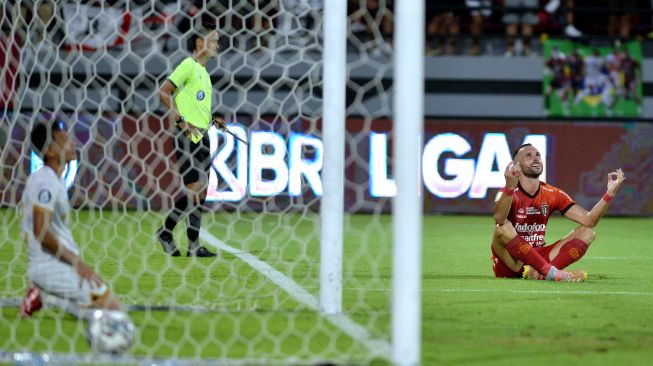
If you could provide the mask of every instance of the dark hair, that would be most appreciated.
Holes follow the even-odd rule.
[[[213,30],[216,29],[216,19],[206,14],[204,14],[198,19],[192,19],[190,22],[190,37],[187,45],[190,52],[194,52],[196,47],[196,40],[199,38],[203,38]]]
[[[32,129],[30,135],[30,139],[32,147],[34,151],[37,155],[43,159],[48,146],[52,142],[53,136],[54,131],[65,131],[67,130],[66,126],[64,122],[59,120],[53,120],[53,121],[46,123],[41,122],[36,124]]]
[[[515,150],[514,151],[512,155],[512,159],[514,160],[518,153],[521,148],[528,146],[534,146],[530,143],[526,143],[520,146]]]

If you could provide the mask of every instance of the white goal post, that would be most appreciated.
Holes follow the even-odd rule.
[[[393,226],[394,232],[393,257],[392,359],[398,365],[416,365],[420,364],[421,346],[421,257],[422,235],[422,181],[420,176],[424,112],[424,0],[407,0],[396,3],[395,9],[394,74],[394,111],[393,130],[395,135],[394,162],[397,192],[393,202]]]

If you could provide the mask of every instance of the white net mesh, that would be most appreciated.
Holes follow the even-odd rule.
[[[388,357],[390,326],[390,222],[388,201],[370,195],[371,131],[384,138],[389,131],[388,83],[380,82],[389,75],[391,8],[385,1],[350,1],[348,107],[346,175],[346,210],[343,273],[343,315],[326,317],[319,312],[319,218],[321,146],[322,0],[301,0],[177,2],[173,1],[27,1],[3,2],[0,54],[1,115],[0,248],[2,315],[0,322],[0,362],[69,364],[92,362],[152,363],[153,359],[176,359],[177,364],[198,364],[207,361],[240,364],[304,364],[328,361],[365,364]],[[17,308],[27,286],[27,251],[19,231],[18,206],[27,176],[38,166],[27,141],[32,123],[55,118],[66,120],[79,147],[79,159],[65,171],[72,212],[69,223],[84,258],[128,309],[137,329],[136,341],[128,354],[118,357],[92,356],[85,338],[84,323],[48,305],[30,320],[20,319]],[[206,64],[214,86],[214,108],[228,121],[230,130],[249,141],[249,148],[228,135],[211,130],[212,149],[216,152],[200,237],[203,245],[221,253],[217,259],[165,256],[154,235],[183,187],[174,156],[172,124],[159,105],[157,90],[176,65],[186,56],[191,22],[209,14],[218,18],[222,48],[217,58]],[[183,219],[175,231],[175,240],[184,255],[187,241]]]

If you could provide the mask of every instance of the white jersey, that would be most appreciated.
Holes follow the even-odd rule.
[[[70,208],[65,185],[62,178],[57,176],[55,172],[49,166],[44,166],[31,175],[27,180],[22,199],[22,215],[21,230],[28,243],[29,261],[29,272],[32,273],[63,264],[69,265],[56,258],[53,253],[44,248],[40,242],[36,240],[33,230],[33,208],[37,206],[53,213],[50,229],[60,244],[79,256],[79,251],[75,243],[71,232],[67,224]]]
[[[602,57],[593,55],[585,57],[586,75],[586,79],[594,80],[599,78],[602,73],[602,70],[604,65],[604,61]]]

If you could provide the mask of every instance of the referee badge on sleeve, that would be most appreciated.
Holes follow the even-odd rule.
[[[205,97],[205,95],[204,91],[200,90],[198,91],[196,96],[198,101],[202,101]]]
[[[39,202],[44,203],[48,203],[51,201],[52,197],[52,195],[50,191],[46,189],[43,189],[39,192],[38,197]]]

